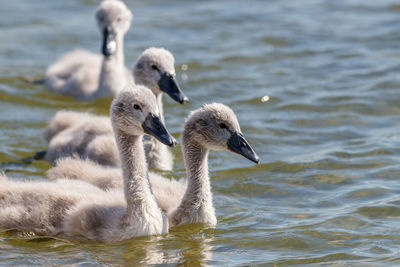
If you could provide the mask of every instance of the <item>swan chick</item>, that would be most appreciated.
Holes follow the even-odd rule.
[[[114,242],[137,236],[150,235],[166,233],[168,229],[168,222],[166,217],[158,206],[152,193],[148,178],[147,167],[142,140],[142,135],[146,133],[155,137],[161,142],[172,147],[177,142],[169,133],[161,121],[155,98],[151,91],[141,86],[134,86],[121,92],[111,105],[111,119],[121,159],[124,190],[114,190],[104,191],[85,182],[62,179],[55,182],[23,182],[11,181],[5,178],[0,179],[0,228],[30,230],[43,234],[51,234],[81,235],[87,238],[99,240],[106,242]]]
[[[50,90],[74,97],[81,100],[89,100],[100,97],[110,96],[114,96],[130,82],[134,82],[131,74],[124,64],[123,39],[125,33],[129,30],[132,18],[132,13],[122,1],[108,0],[104,0],[99,6],[96,13],[96,19],[99,30],[102,36],[101,55],[80,49],[70,52],[59,59],[47,69],[45,76],[45,85]]]
[[[192,223],[204,223],[212,226],[216,225],[217,221],[212,201],[212,196],[209,176],[208,171],[208,154],[209,150],[219,150],[230,151],[241,155],[258,164],[259,158],[242,134],[238,121],[234,113],[228,106],[218,103],[206,104],[201,108],[192,112],[188,117],[185,123],[182,138],[182,149],[188,182],[185,194],[178,208],[168,215],[170,226]]]
[[[176,79],[175,65],[175,60],[171,52],[163,48],[152,47],[145,50],[139,57],[133,71],[136,83],[144,85],[151,88],[157,99],[158,106],[164,123],[164,121],[162,97],[164,93],[168,94],[172,99],[181,104],[184,104],[189,101],[188,99],[181,90]],[[171,171],[173,166],[173,156],[169,148],[161,144],[155,139],[149,136],[144,137],[146,156],[150,168],[166,171]],[[91,158],[101,157],[101,155],[97,155]]]

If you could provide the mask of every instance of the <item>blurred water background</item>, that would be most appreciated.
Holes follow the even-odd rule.
[[[56,237],[36,237],[29,233],[11,231],[0,233],[0,265],[21,265],[144,266],[161,264],[194,266],[201,265],[226,266],[261,265],[270,266],[398,266],[400,262],[400,39],[400,2],[393,0],[339,0],[335,1],[299,0],[225,0],[221,1],[129,0],[127,4],[134,14],[132,26],[125,39],[126,64],[131,67],[142,50],[150,46],[163,46],[172,51],[176,58],[177,76],[182,88],[191,101],[187,106],[181,106],[164,97],[167,126],[178,138],[188,112],[210,101],[222,102],[232,107],[237,114],[243,131],[261,158],[261,165],[256,166],[242,157],[226,152],[211,152],[210,157],[210,175],[218,221],[216,230],[193,224],[175,228],[168,235],[135,239],[110,245],[85,240]],[[108,114],[110,99],[84,103],[49,92],[42,85],[26,82],[26,77],[42,78],[47,67],[61,55],[78,47],[100,52],[100,36],[94,20],[94,13],[99,1],[89,0],[51,1],[47,0],[13,0],[2,3],[0,10],[0,169],[14,179],[46,179],[44,173],[50,166],[44,160],[22,165],[21,159],[47,147],[42,134],[48,122],[59,109],[70,109]],[[179,146],[173,151],[176,157],[175,170],[170,176],[177,179],[185,175]]]

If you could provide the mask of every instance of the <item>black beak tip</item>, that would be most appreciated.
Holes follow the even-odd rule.
[[[257,165],[260,164],[260,160],[259,156],[254,153],[254,154],[244,156],[246,157],[246,158],[253,162],[257,164]]]
[[[260,159],[259,157],[251,147],[245,139],[241,133],[233,133],[231,137],[229,139],[227,145],[228,143],[228,150],[239,154],[243,156],[249,160],[257,164],[260,164]]]

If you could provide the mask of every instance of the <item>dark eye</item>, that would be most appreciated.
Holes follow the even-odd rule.
[[[98,18],[100,22],[104,22],[104,16],[99,16],[99,18]]]
[[[133,109],[140,110],[141,110],[140,106],[136,104],[135,103],[133,107],[135,108]]]
[[[151,66],[153,70],[158,70],[158,67],[155,65],[153,65]]]
[[[221,123],[220,122],[219,127],[223,129],[227,128],[226,124],[225,123]]]
[[[122,20],[119,16],[116,20],[117,22],[121,22]]]

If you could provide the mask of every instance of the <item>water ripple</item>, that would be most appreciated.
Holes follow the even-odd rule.
[[[79,239],[39,237],[28,233],[9,231],[0,233],[0,259],[3,265],[88,265],[92,266],[161,265],[194,265],[231,266],[263,265],[286,266],[294,265],[321,266],[399,266],[400,232],[399,222],[400,206],[400,159],[396,156],[400,153],[399,48],[400,6],[396,0],[308,1],[242,1],[238,0],[214,1],[160,1],[126,0],[134,15],[132,27],[125,37],[126,64],[130,68],[144,48],[151,46],[165,46],[175,54],[178,82],[192,102],[179,107],[169,97],[164,97],[167,127],[179,138],[184,118],[190,111],[208,102],[222,102],[231,106],[237,114],[244,134],[261,158],[261,164],[255,166],[242,157],[226,152],[210,152],[209,162],[211,183],[218,222],[216,229],[198,225],[176,227],[166,236],[134,239],[111,245]],[[111,98],[85,103],[49,92],[42,85],[29,82],[42,79],[47,66],[62,54],[77,47],[99,52],[99,35],[93,16],[97,1],[7,1],[0,10],[0,23],[5,37],[0,44],[3,55],[0,67],[0,169],[16,179],[44,179],[44,173],[51,165],[42,161],[26,164],[21,160],[46,147],[43,131],[49,119],[60,109],[70,109],[108,115]],[[185,176],[181,147],[177,146],[173,151],[175,158],[174,172],[166,175],[174,180]]]

